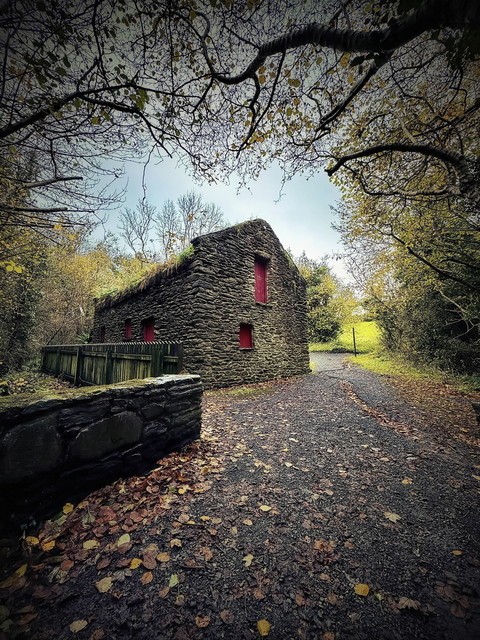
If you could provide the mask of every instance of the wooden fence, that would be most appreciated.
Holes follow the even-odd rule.
[[[77,385],[99,385],[115,383],[137,378],[155,377],[165,374],[179,373],[183,366],[183,346],[179,343],[149,342],[130,342],[126,343],[111,343],[72,345],[57,345],[42,347],[42,372],[57,376],[61,376]]]

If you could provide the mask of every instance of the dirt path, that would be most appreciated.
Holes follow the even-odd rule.
[[[478,514],[480,479],[480,451],[450,432],[430,431],[418,414],[382,377],[343,364],[341,354],[314,355],[317,374],[250,388],[251,393],[221,392],[205,394],[203,440],[161,462],[158,468],[146,476],[118,482],[89,496],[72,511],[28,534],[38,537],[9,557],[7,576],[17,572],[1,589],[7,610],[0,608],[0,620],[7,615],[2,638],[121,640],[256,638],[266,634],[272,639],[373,640],[425,639],[473,640],[480,637],[480,552]]]

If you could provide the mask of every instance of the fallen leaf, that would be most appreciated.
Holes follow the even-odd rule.
[[[321,539],[318,539],[314,540],[314,549],[320,551],[322,551],[328,553],[334,552],[333,551],[336,546],[336,543],[332,541],[328,541]]]
[[[473,475],[472,473],[472,477],[477,480],[480,481],[480,476],[476,475]]]
[[[332,632],[325,632],[322,636],[322,640],[335,640],[335,634]]]
[[[452,602],[456,597],[455,591],[450,585],[440,584],[435,587],[435,590],[438,596],[443,600],[448,602]]]
[[[359,583],[354,586],[354,590],[357,595],[363,596],[367,596],[369,592],[369,587],[367,584]]]
[[[463,607],[459,604],[455,602],[451,606],[450,611],[452,615],[458,618],[464,618],[465,616],[465,611]]]
[[[260,508],[261,511],[265,512],[269,512],[272,508],[271,506],[265,505],[261,505]]]
[[[149,571],[147,572],[146,572],[141,576],[140,581],[143,585],[149,584],[153,579],[153,573]]]
[[[413,481],[412,478],[406,477],[402,480],[402,484],[412,484]]]
[[[74,562],[70,559],[67,558],[61,562],[60,567],[61,570],[67,572],[74,566]]]
[[[244,564],[245,562],[245,567],[250,567],[253,559],[254,559],[254,556],[251,554],[247,554],[243,559]]]
[[[76,633],[84,629],[88,624],[89,623],[85,620],[76,620],[69,625],[69,628],[72,633]]]
[[[46,542],[42,542],[41,545],[42,550],[47,552],[54,548],[55,544],[55,540],[53,540]]]
[[[13,575],[17,577],[21,577],[24,576],[28,567],[28,565],[27,564],[23,564],[15,571]]]
[[[405,609],[405,608],[418,610],[420,608],[421,604],[420,602],[406,597],[401,597],[398,602],[396,606],[400,609]]]
[[[176,574],[172,574],[170,578],[168,586],[171,588],[174,587],[179,584],[178,575]]]
[[[230,610],[222,610],[219,615],[222,620],[225,624],[233,624],[234,620],[234,616],[231,612]]]
[[[171,548],[176,547],[182,547],[182,543],[180,539],[176,538],[174,538],[170,540],[170,546]]]
[[[295,595],[295,601],[298,606],[303,606],[307,603],[306,602],[305,598],[301,594],[297,592]]]
[[[254,598],[258,600],[264,599],[266,597],[264,593],[258,587],[254,589],[253,594]]]
[[[201,546],[203,547],[200,547],[200,553],[207,562],[211,560],[213,558],[213,554],[210,548],[205,546]]]
[[[18,619],[17,624],[20,626],[25,626],[29,624],[38,616],[38,613],[34,612],[30,613],[28,613],[20,618]]]
[[[337,604],[338,600],[338,598],[335,593],[329,592],[326,597],[328,602],[331,604]]]
[[[130,569],[135,569],[139,567],[142,563],[142,560],[139,558],[134,558],[130,561],[129,566]]]
[[[462,551],[460,550],[453,550],[452,553],[453,554],[457,556],[458,556],[462,555]]]
[[[164,598],[168,595],[170,591],[170,587],[168,586],[164,586],[158,593],[159,597]]]
[[[203,628],[207,627],[210,623],[211,619],[210,617],[206,615],[198,614],[195,618],[195,622],[198,628]]]
[[[148,555],[144,555],[143,560],[143,565],[146,569],[150,570],[154,570],[157,566],[157,562],[155,558],[155,557]]]
[[[62,512],[66,515],[72,512],[74,508],[73,504],[69,503],[66,503],[63,507]]]
[[[27,536],[25,539],[26,543],[32,546],[35,546],[39,544],[39,540],[37,537],[33,536]]]
[[[285,466],[289,468],[293,466],[293,464],[289,462],[287,462],[286,461]]]
[[[91,539],[92,540],[87,540],[83,542],[83,548],[87,550],[90,550],[96,548],[100,546],[99,542],[97,540]]]
[[[103,639],[105,636],[105,631],[102,629],[96,629],[91,635],[89,639],[90,640],[103,640]]]
[[[248,525],[246,526],[251,526],[253,525],[253,521],[249,519],[245,519],[244,521],[243,519],[243,524]]]
[[[177,519],[180,523],[184,524],[188,522],[190,520],[190,516],[186,514],[181,514]]]
[[[96,565],[97,570],[100,570],[105,568],[109,566],[111,562],[112,559],[109,557],[104,557],[99,560]]]
[[[165,563],[169,561],[170,561],[170,554],[166,552],[160,552],[156,557],[156,559],[160,562]]]
[[[269,635],[271,627],[270,623],[266,620],[262,619],[264,620],[259,620],[257,623],[257,628],[260,635],[260,636],[265,637]]]
[[[130,542],[130,536],[128,533],[121,535],[117,542],[117,547],[119,547],[126,544]]]
[[[395,513],[389,512],[384,512],[383,515],[389,520],[394,523],[401,519],[401,516]]]
[[[185,604],[185,600],[186,600],[185,596],[181,594],[178,594],[175,600],[175,605],[178,606],[182,606]]]
[[[100,593],[104,593],[110,590],[111,587],[113,583],[113,578],[111,577],[106,577],[96,582],[95,585],[97,589]]]

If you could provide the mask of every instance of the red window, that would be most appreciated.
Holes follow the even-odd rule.
[[[102,326],[100,330],[100,342],[103,343],[106,341],[106,330],[105,326]]]
[[[143,321],[143,338],[145,342],[150,342],[154,341],[155,337],[154,328],[154,318],[149,318]]]
[[[246,324],[240,324],[239,335],[239,344],[240,348],[253,348],[253,329],[252,325]]]
[[[132,327],[131,320],[129,319],[125,320],[124,338],[127,339],[131,339],[132,335]]]
[[[255,259],[255,302],[267,303],[267,261],[257,257]]]

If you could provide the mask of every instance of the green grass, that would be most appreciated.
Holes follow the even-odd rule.
[[[432,381],[445,383],[450,385],[463,392],[480,391],[480,375],[462,375],[440,370],[440,369],[428,365],[416,366],[399,356],[380,352],[375,353],[361,354],[356,357],[350,355],[348,358],[351,362],[381,375],[388,375],[413,379],[427,379]]]
[[[311,351],[330,351],[336,349],[341,349],[353,352],[353,335],[352,328],[355,328],[356,345],[358,353],[363,354],[379,351],[380,347],[379,340],[380,333],[377,324],[373,321],[365,321],[363,322],[349,323],[345,325],[337,339],[323,343],[311,343],[309,349]]]

